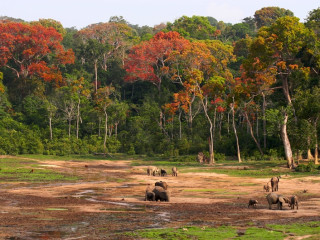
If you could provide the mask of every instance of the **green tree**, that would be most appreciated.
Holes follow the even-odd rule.
[[[60,22],[53,19],[40,19],[37,21],[32,22],[29,24],[33,25],[41,23],[40,24],[43,26],[47,28],[52,27],[64,37],[66,35],[66,31],[63,26]]]
[[[254,18],[258,29],[264,26],[269,26],[275,22],[278,18],[286,16],[294,16],[293,12],[289,10],[283,8],[275,7],[265,7],[261,9],[256,11],[254,15]]]
[[[107,87],[100,88],[98,89],[95,100],[98,107],[99,111],[103,113],[105,118],[105,130],[103,148],[104,146],[104,151],[106,154],[107,150],[106,145],[108,133],[108,125],[109,115],[108,111],[114,100],[110,97],[113,95],[114,95],[115,91],[114,87],[110,86],[105,86]]]
[[[309,125],[309,129],[312,131],[304,131],[302,135],[307,136],[308,149],[312,148],[310,145],[312,140],[314,146],[315,152],[314,160],[315,164],[319,164],[318,157],[318,136],[317,132],[318,128],[318,124],[320,117],[320,87],[313,87],[312,89],[302,90],[301,89],[297,90],[294,96],[294,104],[298,117],[307,121]]]
[[[288,113],[288,108],[292,108],[292,101],[291,92],[295,89],[291,89],[292,76],[296,72],[300,72],[303,74],[308,74],[308,69],[304,67],[299,54],[309,40],[312,35],[310,31],[295,17],[283,17],[278,19],[269,27],[264,27],[259,30],[257,38],[252,43],[248,60],[244,62],[245,69],[249,72],[258,73],[262,74],[268,72],[272,74],[277,81],[277,84],[281,86],[286,103],[286,107],[283,112],[283,120],[280,132],[284,147],[288,167],[292,168],[294,165],[289,137],[287,133]]]
[[[186,16],[182,16],[182,17],[174,21],[174,23],[168,23],[167,26],[167,30],[170,31],[175,31],[180,33],[182,37],[188,38],[192,38],[200,40],[210,39],[214,39],[216,31],[216,28],[212,25],[207,17],[196,16],[192,16],[191,18]]]

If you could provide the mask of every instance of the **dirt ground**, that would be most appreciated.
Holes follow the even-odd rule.
[[[56,171],[81,176],[82,180],[74,182],[52,183],[41,183],[9,182],[0,184],[0,239],[133,239],[120,233],[141,229],[192,226],[205,226],[209,227],[227,225],[242,227],[251,226],[263,226],[267,224],[281,224],[310,221],[320,221],[320,176],[297,178],[292,179],[288,176],[281,176],[278,192],[286,196],[297,195],[299,199],[299,210],[292,210],[286,205],[282,211],[276,209],[276,204],[270,211],[265,197],[267,193],[263,191],[263,185],[270,179],[231,177],[223,174],[207,173],[179,173],[177,178],[170,175],[165,177],[153,176],[147,176],[146,171],[147,166],[131,167],[130,161],[92,161],[88,162],[68,161],[37,160],[42,168],[54,169]],[[146,186],[160,180],[168,182],[171,197],[170,202],[144,202],[144,195]],[[256,208],[247,209],[248,199],[256,199],[259,203]]]

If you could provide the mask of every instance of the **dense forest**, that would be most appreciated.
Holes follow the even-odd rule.
[[[73,28],[64,28],[60,22],[50,19],[29,22],[8,17],[0,18],[0,154],[14,154],[37,153],[51,155],[106,153],[146,154],[150,156],[161,154],[167,157],[194,155],[203,152],[208,156],[208,163],[231,157],[240,162],[246,159],[266,159],[279,158],[286,159],[288,167],[294,168],[299,159],[308,158],[318,165],[318,151],[320,104],[320,8],[311,10],[303,23],[289,10],[277,7],[266,7],[256,11],[253,17],[248,17],[236,24],[225,23],[212,17],[198,16],[183,16],[171,23],[162,23],[153,27],[132,25],[122,17],[114,16],[108,22],[92,24],[80,30]]]

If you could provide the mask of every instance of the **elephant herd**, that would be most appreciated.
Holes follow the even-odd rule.
[[[150,175],[154,176],[158,175],[163,177],[168,175],[166,170],[161,168],[161,169],[158,168],[154,166],[150,166],[148,167],[147,168],[147,175],[152,176]],[[172,170],[172,176],[176,176],[177,178],[178,171],[176,167],[173,167]]]
[[[146,190],[145,195],[145,201],[159,201],[157,200],[169,202],[170,198],[169,193],[167,190],[168,186],[166,182],[165,182],[159,181],[161,182],[156,182],[154,187],[153,187],[149,184]]]
[[[277,209],[282,210],[283,205],[286,204],[292,209],[298,209],[298,197],[296,196],[286,197],[282,195],[275,193],[279,188],[279,183],[281,176],[276,177],[272,177],[270,180],[263,188],[266,192],[273,191],[267,195],[266,198],[269,205],[269,209],[271,209],[272,205],[277,204]],[[169,202],[170,196],[167,190],[169,185],[165,182],[160,181],[155,183],[155,186],[153,187],[149,184],[145,192],[145,201],[159,201],[157,200]],[[155,175],[163,176],[167,176],[167,173],[165,169],[160,169],[150,165],[147,169],[147,174],[150,176],[157,176]],[[248,209],[250,206],[255,208],[259,201],[250,198],[248,205]],[[172,167],[172,176],[177,176],[178,171],[176,167]]]
[[[298,197],[294,195],[295,196],[287,197],[274,193],[279,190],[278,189],[279,183],[281,176],[277,176],[279,177],[272,177],[269,182],[265,185],[264,185],[263,189],[267,192],[271,191],[270,190],[270,186],[271,184],[271,189],[272,193],[270,193],[266,196],[269,206],[269,208],[270,210],[273,204],[277,204],[277,209],[282,210],[283,204],[288,204],[288,206],[292,209],[294,209],[296,207],[297,210],[298,208]],[[250,204],[251,199],[249,202],[248,208]]]
[[[290,208],[293,209],[294,209],[295,206],[297,210],[298,208],[298,200],[297,196],[285,197],[283,195],[279,195],[273,192],[267,195],[267,200],[269,205],[269,209],[271,209],[272,204],[277,204],[277,208],[278,210],[282,210],[283,204],[287,203]]]
[[[153,187],[149,184],[146,189],[145,194],[145,201],[159,201],[157,200],[169,202],[170,198],[168,190],[167,192],[168,185],[166,182],[161,181],[157,182],[156,182],[154,187]],[[149,166],[148,168],[147,166],[147,175],[151,176],[155,176],[158,175],[163,177],[168,175],[166,170],[161,168],[161,169],[158,168],[153,166]],[[177,167],[173,167],[172,170],[172,176],[178,177],[178,172]]]

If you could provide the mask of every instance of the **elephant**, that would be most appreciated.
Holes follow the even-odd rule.
[[[271,181],[271,184],[272,192],[278,191],[278,184],[281,177],[282,176],[277,176],[279,177],[272,177],[270,181]]]
[[[168,175],[167,174],[167,173],[165,169],[161,169],[160,173],[162,177],[163,175],[163,177]]]
[[[248,205],[248,209],[250,206],[255,207],[257,206],[255,205],[259,202],[256,200],[250,199]]]
[[[170,199],[169,192],[167,191],[163,188],[159,186],[155,186],[155,189],[154,187],[153,191],[155,195],[155,201],[159,201],[157,200],[169,202]]]
[[[178,174],[177,176],[178,172],[177,167],[173,167],[172,170],[172,176],[176,176],[177,178]]]
[[[269,205],[269,209],[271,209],[272,204],[277,204],[277,208],[278,210],[282,210],[282,207],[284,203],[289,203],[289,199],[281,195],[275,194],[277,193],[271,192],[273,193],[269,193],[266,197]]]
[[[289,199],[289,203],[288,206],[292,208],[290,209],[294,209],[295,205],[297,210],[298,210],[298,197],[294,195],[295,196],[291,196]]]
[[[145,196],[145,200],[143,201],[155,201],[155,193],[153,192],[146,191]]]
[[[267,192],[271,191],[270,190],[270,184],[269,186],[270,181],[268,182],[267,183],[267,184],[263,186],[263,189]]]
[[[148,185],[145,192],[145,197],[144,201],[155,201],[155,193],[154,193],[152,188],[150,184],[148,184]]]
[[[157,182],[156,181],[155,186],[159,186],[166,190],[167,190],[168,186],[169,185],[165,182],[159,181],[161,182]]]
[[[158,168],[153,166],[149,166],[147,169],[147,173],[149,176],[151,175],[155,176],[158,172],[159,175],[159,169]]]

